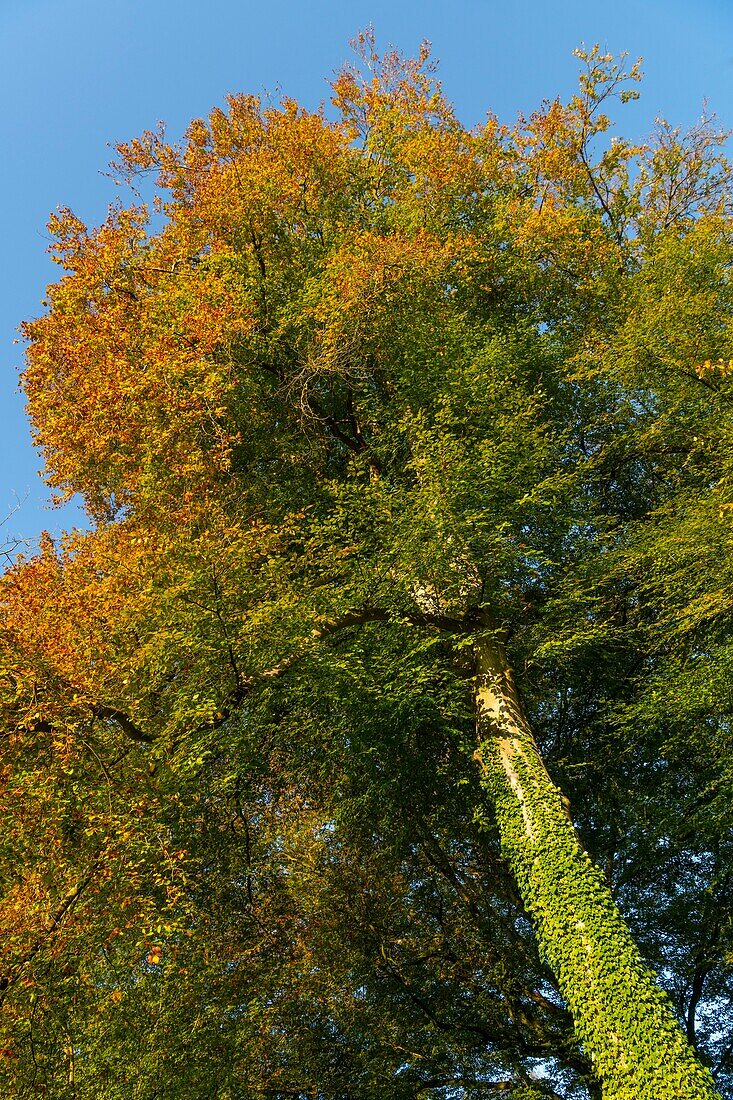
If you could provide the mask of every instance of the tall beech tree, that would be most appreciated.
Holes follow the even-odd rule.
[[[631,1100],[714,1098],[733,1082],[730,960],[733,950],[730,529],[732,492],[730,167],[709,119],[685,135],[665,126],[643,147],[609,135],[608,103],[635,98],[639,71],[593,49],[583,54],[579,92],[566,106],[555,100],[509,129],[493,119],[469,132],[456,120],[423,50],[415,61],[378,53],[364,34],[360,65],[333,82],[333,113],[235,95],[173,145],[158,131],[118,148],[121,176],[157,180],[154,204],[115,208],[96,231],[65,211],[51,221],[63,277],[49,289],[46,314],[24,326],[29,345],[24,385],[50,483],[61,496],[82,493],[94,526],[17,563],[2,580],[5,843],[2,850],[4,1071],[13,1094],[92,1097],[596,1097]]]

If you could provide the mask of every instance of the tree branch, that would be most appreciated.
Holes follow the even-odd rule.
[[[135,742],[147,744],[152,744],[155,739],[153,735],[147,733],[139,728],[126,713],[118,709],[102,705],[94,705],[91,712],[95,717],[115,721],[125,735]]]
[[[48,937],[52,935],[58,929],[64,918],[74,906],[93,878],[99,861],[97,857],[86,875],[80,880],[65,894],[42,930],[42,934],[36,939],[26,953],[8,973],[0,978],[0,1003],[1,1005],[10,988],[18,978],[21,972],[37,955]]]

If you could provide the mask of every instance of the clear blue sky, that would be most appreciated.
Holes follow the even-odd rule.
[[[31,446],[16,381],[23,350],[14,342],[19,321],[38,314],[46,283],[57,274],[45,255],[47,215],[58,205],[68,205],[90,224],[101,220],[117,189],[102,173],[110,157],[109,144],[131,137],[163,119],[174,136],[232,91],[284,91],[312,108],[328,96],[327,79],[349,56],[348,39],[372,22],[381,44],[391,43],[411,54],[424,37],[432,41],[444,86],[465,124],[477,123],[490,108],[505,122],[532,110],[545,98],[572,95],[577,68],[571,49],[583,42],[644,57],[645,79],[640,103],[627,108],[625,131],[643,137],[659,114],[684,126],[698,119],[705,98],[725,126],[733,126],[733,0],[619,0],[615,2],[510,0],[369,0],[279,0],[0,0],[0,75],[4,161],[0,190],[5,259],[0,317],[0,517],[12,507],[15,495],[24,502],[4,531],[33,538],[43,527],[53,532],[81,521],[75,509],[43,510],[48,494],[38,474],[38,458]]]

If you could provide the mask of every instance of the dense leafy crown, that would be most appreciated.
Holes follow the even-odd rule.
[[[119,171],[131,181],[156,179],[154,202],[115,209],[96,231],[65,211],[51,220],[62,277],[50,290],[46,313],[24,327],[30,344],[24,384],[50,483],[62,497],[82,493],[94,526],[17,563],[2,580],[2,986],[5,1026],[0,1068],[9,1095],[93,1098],[385,1097],[596,1097],[593,1070],[543,958],[498,846],[492,808],[474,776],[471,645],[490,614],[507,639],[523,700],[552,773],[569,798],[577,828],[723,1091],[733,1087],[731,797],[733,789],[730,519],[733,509],[730,169],[709,120],[684,135],[664,124],[645,146],[611,135],[607,104],[635,96],[639,73],[595,49],[583,54],[579,94],[505,128],[493,118],[469,131],[455,117],[423,51],[415,61],[377,53],[370,35],[360,38],[361,64],[338,75],[328,112],[235,95],[173,145],[158,131],[119,147]]]

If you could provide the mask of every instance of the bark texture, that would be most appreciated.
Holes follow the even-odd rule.
[[[602,875],[580,845],[558,790],[549,776],[524,715],[502,643],[489,637],[478,644],[476,693],[478,736],[477,754],[483,782],[495,806],[502,847],[536,931],[541,952],[552,969],[575,1022],[576,1032],[602,1086],[604,1100],[711,1100],[718,1097],[710,1072],[697,1060],[682,1031],[669,1000],[657,984],[653,972],[646,967]]]

